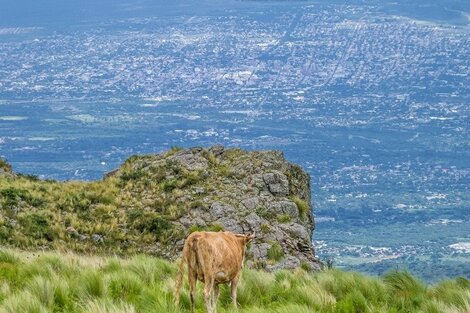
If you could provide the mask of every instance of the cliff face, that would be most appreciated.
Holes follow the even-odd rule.
[[[100,182],[64,182],[42,181],[30,177],[19,175],[0,176],[0,243],[12,246],[40,248],[62,248],[88,252],[125,253],[146,253],[172,259],[177,258],[181,252],[184,238],[190,233],[197,230],[227,230],[239,233],[256,232],[256,238],[249,248],[247,258],[249,266],[268,269],[303,267],[313,269],[319,269],[319,263],[314,254],[311,238],[314,225],[310,201],[310,178],[299,166],[288,163],[280,151],[257,151],[249,152],[237,149],[225,149],[221,145],[208,148],[176,149],[160,154],[130,157],[121,167],[106,175]]]
[[[167,154],[137,158],[111,174],[121,180],[128,172],[157,173],[152,177],[168,182],[163,188],[167,194],[155,195],[153,190],[135,186],[127,191],[147,199],[152,199],[156,196],[167,197],[169,193],[172,200],[172,205],[182,209],[172,221],[172,225],[186,233],[196,230],[225,230],[241,233],[256,232],[256,238],[250,248],[248,256],[250,265],[267,269],[292,268],[303,266],[314,269],[318,268],[318,262],[314,256],[314,249],[311,242],[311,237],[314,226],[310,197],[310,177],[298,166],[287,162],[281,151],[257,151],[249,152],[236,149],[225,149],[221,146],[214,146],[207,149],[198,148],[186,149]],[[175,245],[162,247],[162,253],[169,258],[182,250],[183,240],[178,240]],[[153,210],[149,206],[143,210]]]

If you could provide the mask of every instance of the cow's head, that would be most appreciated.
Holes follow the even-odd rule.
[[[246,234],[237,234],[236,237],[245,245],[247,244],[255,238],[255,232],[253,232],[253,233],[245,235]]]
[[[253,231],[253,233],[245,235],[243,234],[236,234],[236,236],[240,245],[240,246],[242,249],[242,257],[241,268],[243,268],[244,264],[245,257],[246,251],[245,252],[247,244],[255,238],[255,234]]]

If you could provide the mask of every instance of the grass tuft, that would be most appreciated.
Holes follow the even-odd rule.
[[[281,246],[278,242],[274,242],[268,251],[268,259],[275,262],[279,262],[284,256],[284,252]]]
[[[307,216],[309,212],[310,208],[309,204],[298,196],[293,196],[291,199],[296,205],[298,209],[299,216],[301,219],[301,220],[305,221],[307,220]]]

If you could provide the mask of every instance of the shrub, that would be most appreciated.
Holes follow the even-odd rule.
[[[224,227],[220,224],[216,223],[211,225],[210,225],[208,229],[210,231],[216,232],[223,231],[224,231]]]
[[[304,271],[308,272],[312,271],[311,267],[307,262],[303,261],[301,261],[300,266]]]
[[[17,174],[18,176],[30,181],[34,181],[35,182],[40,181],[40,178],[38,176],[29,174],[23,174],[19,173],[21,174]]]
[[[83,191],[79,189],[74,189],[67,191],[66,195],[60,198],[58,202],[58,209],[65,211],[88,211],[92,203],[87,197]]]
[[[141,179],[145,177],[146,175],[146,173],[142,170],[134,170],[130,169],[126,171],[123,171],[120,176],[121,181],[124,182],[136,181]]]
[[[20,201],[24,201],[27,202],[31,197],[29,193],[26,189],[17,188],[13,187],[10,187],[0,190],[0,195],[4,200],[4,206],[8,208],[11,208],[18,205]]]
[[[198,231],[203,231],[204,229],[204,227],[200,225],[192,225],[189,229],[189,233],[192,233]]]
[[[162,189],[166,192],[170,192],[176,188],[178,187],[178,180],[176,179],[168,179],[170,180],[165,180],[162,184]]]
[[[217,169],[218,174],[222,176],[223,177],[229,178],[233,178],[234,177],[234,173],[232,172],[230,167],[228,166],[230,165],[220,165]]]
[[[2,222],[0,222],[0,241],[6,241],[10,239],[12,235],[13,227],[12,229],[11,225],[6,225]]]
[[[291,221],[291,216],[288,214],[282,213],[284,214],[278,214],[277,217],[277,221],[280,223],[287,223]]]
[[[19,218],[19,224],[23,227],[24,233],[34,239],[46,239],[50,241],[54,239],[55,235],[50,227],[49,222],[51,219],[51,217],[44,214],[36,213],[24,213]]]
[[[202,173],[199,171],[193,171],[183,170],[182,173],[182,179],[179,181],[178,186],[181,189],[195,184],[200,181],[202,177]]]
[[[196,225],[191,226],[189,229],[189,233],[192,233],[198,231],[211,231],[215,232],[224,231],[224,229],[223,225],[216,223],[214,223],[214,224],[206,226]]]
[[[161,216],[154,212],[149,212],[139,209],[131,211],[130,215],[128,219],[132,224],[133,227],[141,232],[148,232],[154,234],[158,237],[161,236],[167,232],[172,229],[172,224],[165,218]]]
[[[271,229],[270,225],[268,223],[265,223],[261,224],[260,228],[263,233],[269,233]]]
[[[296,204],[300,218],[305,221],[307,219],[307,215],[310,208],[310,207],[308,203],[297,196],[293,196],[291,200]]]
[[[284,252],[281,246],[278,242],[274,242],[268,251],[268,259],[272,261],[279,262],[284,256]]]
[[[255,209],[257,210],[255,211],[257,215],[263,218],[268,218],[270,216],[270,212],[266,209],[268,208],[263,207],[259,207]]]

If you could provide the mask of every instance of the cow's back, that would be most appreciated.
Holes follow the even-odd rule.
[[[220,282],[229,281],[239,274],[244,256],[244,248],[234,234],[226,232],[195,232],[188,237],[187,241],[191,248],[191,253],[195,253],[197,265],[198,279],[202,281],[209,275],[214,276],[216,280]]]

